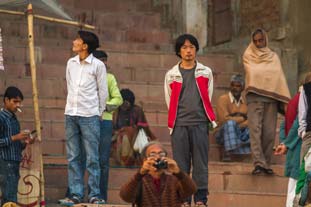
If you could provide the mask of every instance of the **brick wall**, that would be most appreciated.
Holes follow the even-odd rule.
[[[240,3],[240,13],[241,27],[240,34],[244,36],[250,34],[252,30],[259,27],[263,28],[268,31],[275,27],[279,26],[280,22],[280,0],[241,0]]]

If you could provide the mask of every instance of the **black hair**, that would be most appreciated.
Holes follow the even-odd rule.
[[[78,31],[78,33],[79,37],[84,41],[82,42],[88,45],[88,53],[90,54],[94,51],[99,47],[99,41],[98,37],[93,33],[88,31],[79,30],[81,31]]]
[[[259,28],[255,30],[252,35],[252,41],[253,39],[255,36],[255,35],[260,34],[264,35],[264,31],[261,29]]]
[[[180,54],[180,50],[181,48],[184,44],[186,40],[189,40],[191,44],[192,44],[196,47],[196,51],[200,50],[199,49],[199,44],[197,40],[193,35],[189,34],[182,34],[184,35],[180,35],[176,40],[175,45],[175,52],[177,56],[181,58]]]
[[[104,59],[102,60],[107,61],[108,57],[107,53],[105,51],[101,50],[94,50],[96,51],[92,51],[94,52],[92,53],[94,57],[98,58],[99,59]]]
[[[131,105],[132,106],[134,106],[135,101],[135,97],[134,93],[129,89],[127,88],[125,89],[121,89],[120,92],[123,99],[124,100],[128,101]]]
[[[7,98],[10,100],[10,99],[19,97],[20,98],[23,100],[24,98],[22,93],[17,87],[11,86],[6,89],[4,95],[3,100],[4,102],[6,97]]]

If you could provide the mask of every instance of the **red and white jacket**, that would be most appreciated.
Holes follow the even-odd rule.
[[[179,63],[166,73],[165,77],[164,88],[165,94],[165,98],[168,109],[168,127],[171,134],[174,128],[177,115],[178,106],[179,102],[179,98],[182,87],[183,80],[181,74],[179,70]],[[195,78],[196,82],[206,115],[213,126],[214,129],[217,125],[215,121],[215,114],[212,107],[211,103],[211,99],[213,91],[213,77],[211,69],[198,62],[195,69]]]

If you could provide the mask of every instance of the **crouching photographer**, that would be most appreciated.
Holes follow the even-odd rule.
[[[178,207],[182,206],[184,199],[192,195],[196,190],[196,186],[190,177],[185,173],[181,171],[176,162],[172,159],[167,157],[167,153],[163,146],[158,142],[149,142],[143,149],[141,154],[144,160],[142,166],[136,174],[125,184],[121,187],[120,196],[124,201],[131,203],[139,207],[159,206],[166,207]]]

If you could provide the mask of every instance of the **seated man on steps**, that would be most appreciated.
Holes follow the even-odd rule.
[[[219,97],[217,103],[216,110],[218,122],[218,128],[216,128],[215,136],[217,143],[224,146],[222,159],[225,161],[230,161],[230,153],[235,154],[250,154],[250,145],[248,124],[247,115],[247,106],[245,100],[241,94],[244,88],[244,78],[239,74],[231,76],[230,90],[229,92]]]
[[[141,206],[148,206],[177,207],[181,207],[185,198],[191,196],[196,190],[196,185],[187,174],[181,171],[176,162],[172,159],[167,157],[167,152],[159,142],[152,141],[147,144],[142,151],[142,155],[144,159],[142,167],[139,170],[129,181],[121,187],[120,196],[124,201]]]

